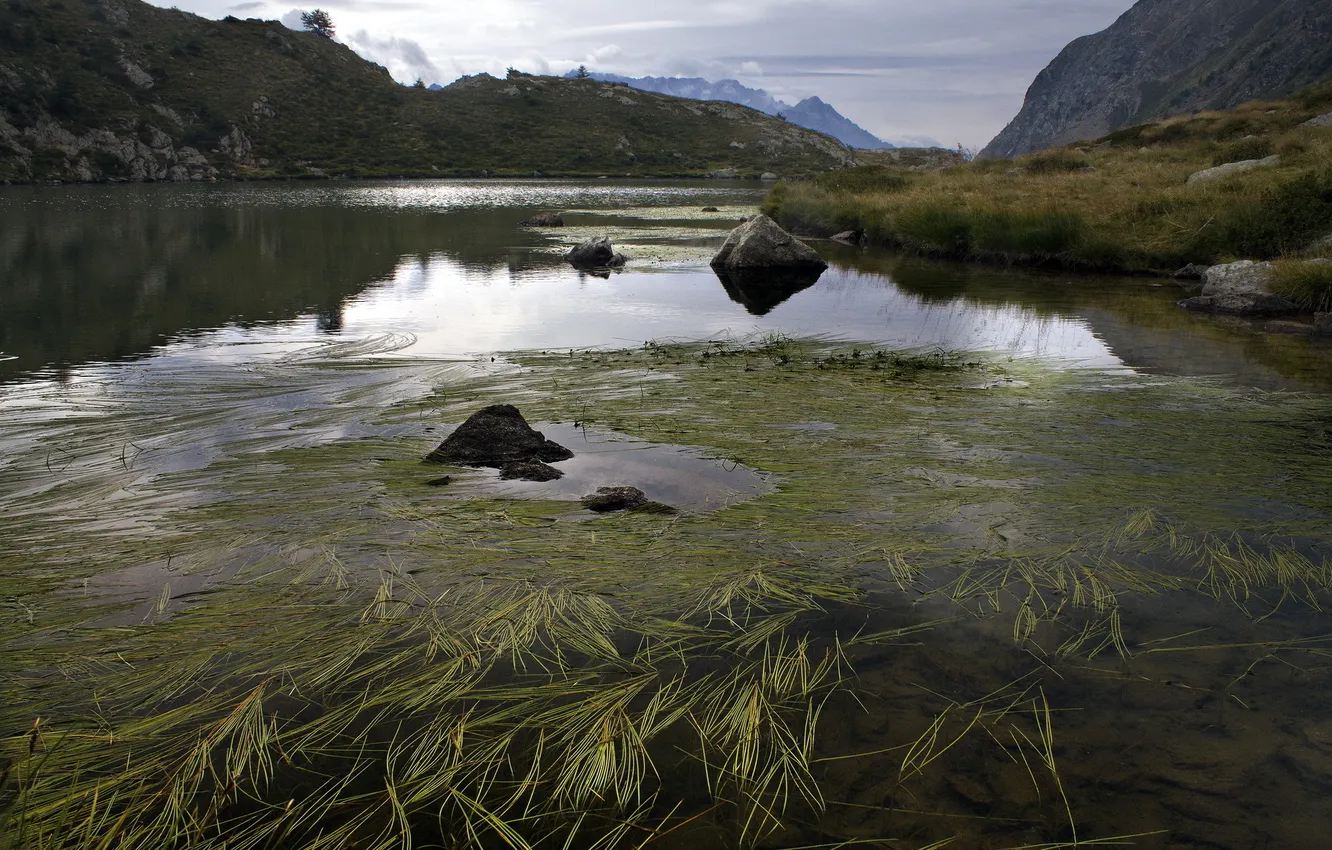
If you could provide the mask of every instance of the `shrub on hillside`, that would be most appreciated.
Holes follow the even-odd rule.
[[[1226,145],[1216,154],[1212,161],[1212,165],[1216,166],[1239,161],[1262,159],[1274,154],[1274,146],[1270,138],[1254,137]]]
[[[1065,150],[1054,150],[1033,155],[1020,160],[1020,164],[1029,174],[1056,174],[1072,172],[1090,166],[1090,161],[1086,156],[1075,151]]]
[[[1302,250],[1316,239],[1332,230],[1332,167],[1319,170],[1310,170],[1264,190],[1252,201],[1244,200],[1228,205],[1218,212],[1214,225],[1199,232],[1193,253],[1202,258],[1214,258],[1224,255],[1267,259]]]
[[[881,165],[872,165],[835,171],[820,176],[814,181],[819,187],[831,191],[852,194],[879,192],[895,192],[906,188],[910,184],[907,177]]]

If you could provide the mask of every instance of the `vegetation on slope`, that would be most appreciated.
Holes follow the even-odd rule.
[[[1304,123],[1332,108],[1332,86],[1322,86],[1284,102],[1248,104],[1230,112],[1215,112],[1128,128],[1086,144],[1069,146],[1013,160],[984,160],[925,175],[880,165],[823,176],[806,183],[777,185],[765,203],[765,211],[789,228],[824,234],[853,229],[863,231],[870,242],[932,255],[1015,263],[1045,264],[1106,270],[1172,271],[1188,263],[1212,263],[1232,258],[1264,259],[1316,254],[1328,248],[1322,240],[1332,229],[1332,129]],[[1225,163],[1275,156],[1275,163],[1217,179],[1188,183],[1191,174]]]
[[[0,5],[0,180],[205,179],[210,177],[458,175],[570,175],[695,176],[732,168],[741,176],[809,174],[854,162],[851,152],[835,140],[737,105],[697,103],[593,81],[512,75],[505,81],[486,76],[467,78],[439,92],[398,85],[385,70],[327,38],[290,31],[277,22],[208,19],[131,0],[27,0]]]

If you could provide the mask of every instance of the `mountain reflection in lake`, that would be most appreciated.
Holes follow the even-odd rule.
[[[0,379],[66,371],[87,364],[144,356],[196,356],[213,342],[308,344],[322,334],[412,333],[412,357],[454,357],[499,350],[612,346],[665,338],[693,339],[771,331],[883,342],[894,346],[1002,350],[1106,366],[1119,364],[1185,374],[1233,374],[1258,385],[1286,388],[1318,383],[1323,358],[1303,339],[1274,339],[1176,311],[1174,287],[1152,289],[1140,281],[1069,281],[1066,276],[982,270],[879,256],[820,243],[835,264],[819,281],[719,281],[706,267],[707,254],[762,191],[744,184],[637,185],[528,182],[6,189],[0,193],[0,355]],[[577,273],[560,261],[567,231],[521,229],[515,223],[534,211],[568,209],[569,234],[604,231],[625,234],[640,258],[668,245],[666,263],[643,261],[604,279]],[[722,214],[698,215],[704,205],[721,205]]]

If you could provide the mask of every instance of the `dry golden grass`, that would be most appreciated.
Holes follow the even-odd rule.
[[[980,161],[934,173],[908,173],[882,165],[860,170],[859,179],[844,172],[803,183],[778,185],[765,203],[765,210],[787,226],[823,233],[849,229],[863,230],[871,242],[931,254],[1008,262],[1044,263],[1111,270],[1170,271],[1189,262],[1211,263],[1239,257],[1268,258],[1309,253],[1310,245],[1332,229],[1332,131],[1300,125],[1332,106],[1332,87],[1323,87],[1286,102],[1248,104],[1230,112],[1201,114],[1118,131],[1102,139],[1011,160]],[[1280,155],[1279,164],[1211,181],[1188,184],[1189,175],[1218,164],[1274,154]],[[890,172],[904,178],[898,186],[883,187]]]

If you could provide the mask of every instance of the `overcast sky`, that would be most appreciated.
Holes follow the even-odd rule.
[[[711,79],[734,78],[791,102],[816,94],[871,132],[893,142],[926,137],[948,145],[983,146],[1016,114],[1030,80],[1074,37],[1102,30],[1133,4],[1131,0],[689,0],[443,0],[317,0],[335,22],[339,39],[367,58],[384,65],[401,81],[449,82],[461,75],[486,71],[500,77],[510,65],[526,72],[561,74],[581,64],[593,70],[631,75],[700,76]],[[293,0],[157,0],[205,16],[295,20]]]

